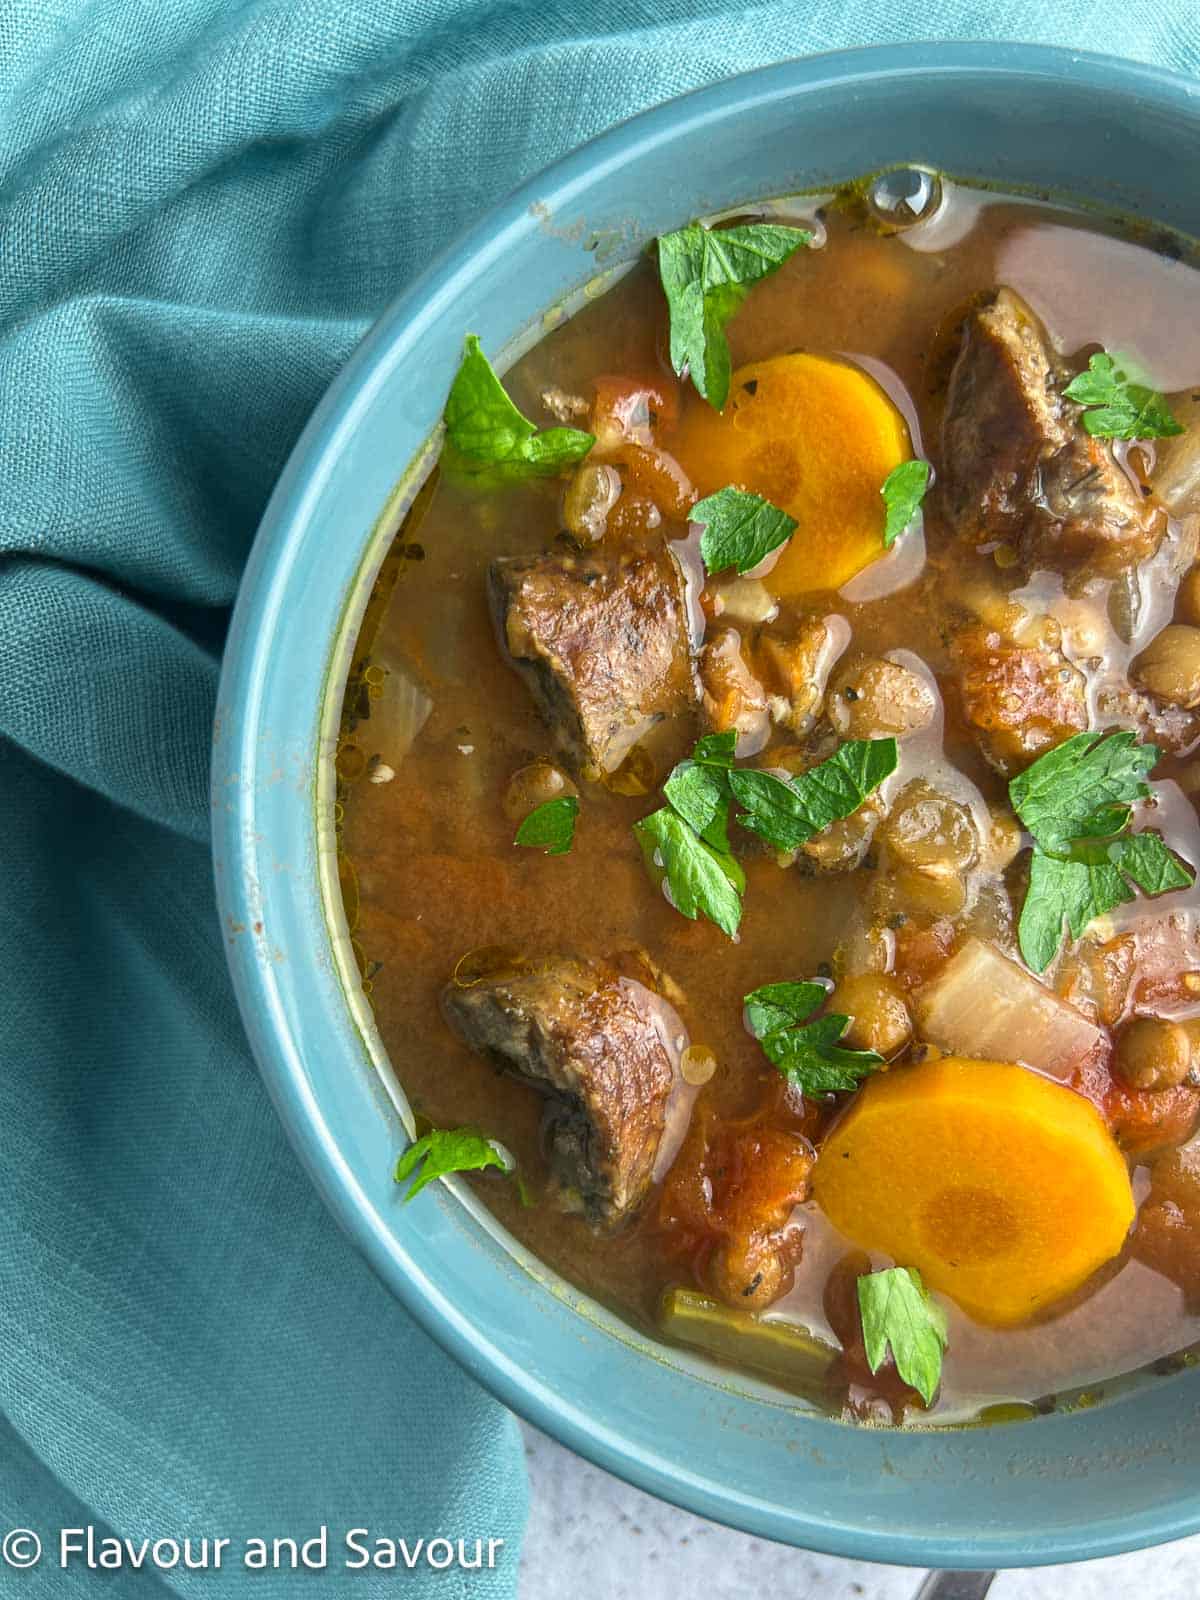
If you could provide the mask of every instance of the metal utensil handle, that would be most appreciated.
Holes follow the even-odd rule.
[[[915,1600],[984,1600],[988,1593],[997,1575],[996,1571],[934,1570],[927,1574],[915,1596]]]

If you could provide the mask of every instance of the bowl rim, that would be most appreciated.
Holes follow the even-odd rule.
[[[559,209],[602,170],[622,165],[634,152],[770,100],[857,78],[985,74],[995,78],[1074,77],[1094,86],[1154,98],[1200,121],[1200,85],[1168,69],[1052,46],[956,41],[867,46],[790,60],[731,76],[654,106],[607,129],[527,180],[446,248],[384,311],[336,378],[297,441],[265,511],[237,599],[218,691],[212,782],[214,851],[218,904],[235,991],[254,1055],[292,1143],[330,1210],[392,1292],[430,1335],[502,1403],[591,1461],[669,1502],[752,1533],[837,1555],[921,1566],[971,1567],[1020,1566],[1093,1558],[1176,1539],[1200,1530],[1200,1491],[1096,1526],[1025,1537],[981,1531],[976,1539],[946,1540],[797,1514],[783,1527],[771,1507],[637,1448],[519,1365],[452,1301],[380,1217],[332,1135],[303,1069],[303,1051],[291,1005],[276,980],[275,957],[261,935],[264,906],[287,922],[293,888],[270,885],[256,799],[264,785],[277,781],[278,752],[264,747],[265,674],[274,630],[284,612],[298,545],[344,451],[392,365],[452,305],[459,288],[548,195]],[[235,937],[252,925],[256,938]],[[322,665],[320,699],[327,693]]]

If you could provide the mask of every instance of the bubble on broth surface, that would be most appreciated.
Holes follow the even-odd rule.
[[[897,169],[879,174],[870,182],[865,201],[874,218],[891,231],[906,229],[931,218],[939,209],[942,199],[942,183],[935,173],[914,167]]]
[[[471,988],[487,980],[513,976],[531,970],[530,964],[515,948],[505,945],[487,945],[470,950],[459,959],[452,974],[452,982],[456,988]]]
[[[701,1045],[689,1045],[681,1054],[680,1063],[681,1073],[685,1082],[694,1086],[699,1086],[709,1081],[715,1073],[717,1064],[716,1056],[710,1049]]]

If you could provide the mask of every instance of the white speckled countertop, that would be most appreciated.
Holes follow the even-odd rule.
[[[524,1432],[531,1484],[531,1517],[524,1550],[520,1600],[678,1600],[681,1595],[704,1594],[704,1600],[745,1600],[750,1574],[755,1594],[787,1600],[912,1600],[922,1575],[909,1569],[842,1560],[803,1552],[747,1536],[687,1514],[619,1481],[526,1425]],[[992,1600],[1117,1600],[1136,1595],[1138,1600],[1196,1600],[1200,1592],[1200,1536],[1158,1549],[1084,1564],[1002,1573],[992,1589]]]

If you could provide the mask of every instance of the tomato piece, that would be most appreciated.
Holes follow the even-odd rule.
[[[1195,1127],[1200,1113],[1200,1090],[1185,1085],[1161,1090],[1137,1090],[1113,1078],[1103,1098],[1101,1108],[1118,1142],[1127,1153],[1138,1156],[1186,1141]]]
[[[803,1244],[802,1230],[790,1223],[793,1210],[807,1195],[814,1151],[804,1134],[770,1122],[770,1108],[743,1122],[717,1123],[704,1110],[698,1111],[660,1195],[658,1218],[669,1252],[690,1259],[697,1284],[743,1310],[757,1310],[769,1305],[790,1287]]]
[[[680,405],[679,383],[654,375],[601,375],[596,379],[590,430],[597,438],[597,451],[604,453],[625,440],[647,445],[653,442],[655,428],[673,427],[678,417]]]

